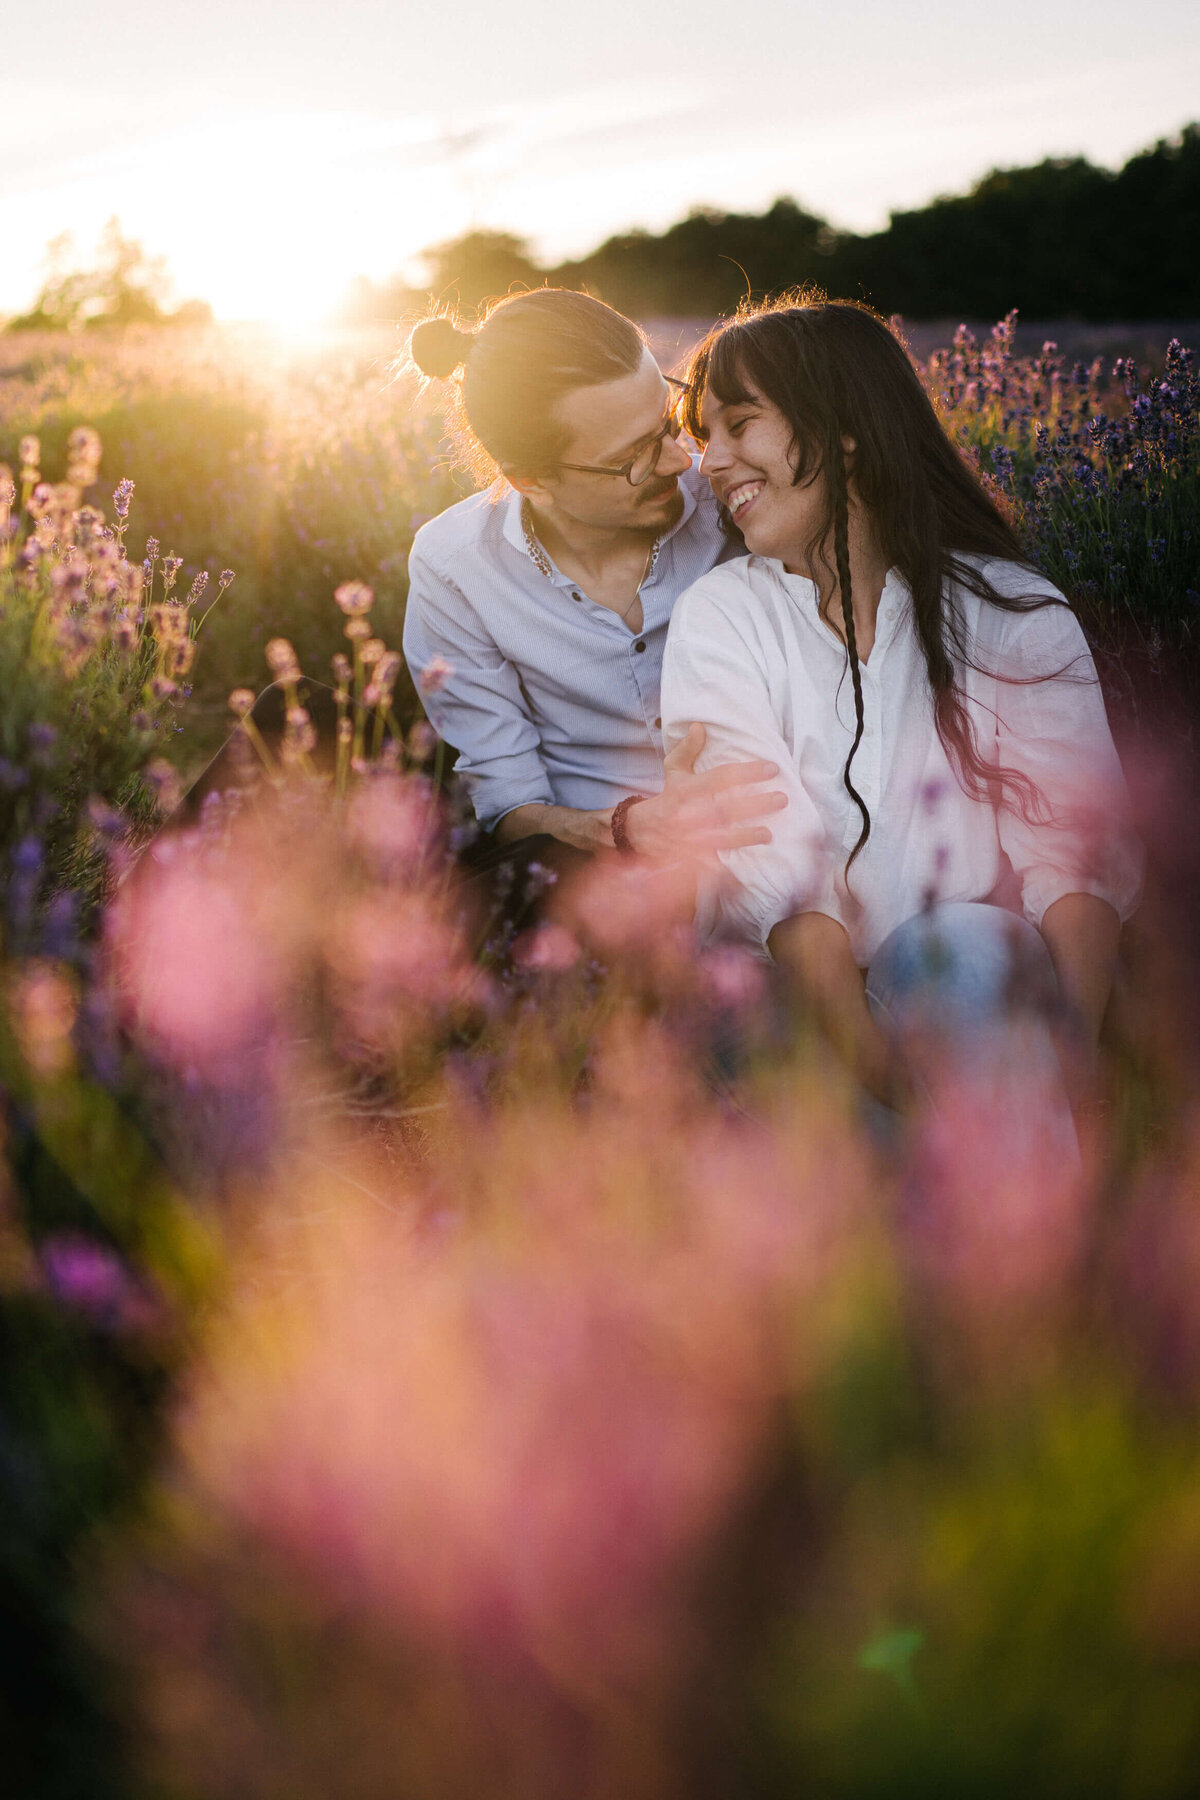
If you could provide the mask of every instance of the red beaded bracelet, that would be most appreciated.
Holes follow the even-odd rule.
[[[611,833],[614,845],[618,851],[626,855],[635,854],[627,829],[627,814],[632,807],[649,797],[636,793],[625,798],[614,808],[611,819]]]

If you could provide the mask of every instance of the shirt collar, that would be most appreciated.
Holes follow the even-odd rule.
[[[569,585],[534,537],[527,537],[523,495],[505,482],[501,504],[504,508],[502,527],[503,536],[518,551],[529,558],[550,579]],[[698,474],[698,457],[690,471],[685,471],[680,477],[680,487],[683,498],[682,510],[676,523],[657,540],[651,566],[652,571],[663,546],[681,531],[696,512],[700,490],[707,487],[706,479]],[[539,559],[537,551],[545,558],[545,568]]]
[[[776,577],[789,593],[799,599],[809,601],[816,608],[818,593],[816,585],[810,578],[788,572],[780,559],[757,556],[752,553],[750,560],[774,571]],[[899,602],[909,595],[909,589],[900,572],[893,567],[886,574],[880,600],[881,611],[886,601]]]
[[[902,575],[893,567],[887,572],[881,594],[876,626],[876,645],[883,645],[906,615],[906,604],[910,597],[910,591]],[[772,570],[791,598],[803,608],[825,633],[831,629],[820,619],[818,589],[810,578],[788,573],[779,559],[761,557],[755,559]]]

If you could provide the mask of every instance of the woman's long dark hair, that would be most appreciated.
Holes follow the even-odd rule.
[[[946,600],[951,581],[1004,610],[1018,613],[1057,602],[1036,592],[1027,598],[1004,596],[966,558],[980,556],[1030,565],[1012,525],[949,440],[901,342],[883,319],[861,304],[802,292],[741,312],[713,328],[690,357],[684,419],[692,434],[702,439],[700,410],[706,390],[726,405],[748,401],[753,390],[779,408],[793,430],[796,485],[822,481],[827,504],[806,552],[810,568],[824,567],[838,594],[855,704],[856,730],[842,779],[862,818],[862,830],[846,864],[847,872],[870,835],[870,814],[850,775],[864,727],[862,688],[852,606],[846,439],[853,440],[852,473],[856,499],[869,515],[880,550],[908,585],[932,698],[935,727],[968,794],[1011,804],[1027,819],[1044,817],[1041,795],[1025,775],[988,762],[978,747],[955,667],[970,665],[963,620]]]

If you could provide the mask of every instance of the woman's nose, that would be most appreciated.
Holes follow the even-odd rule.
[[[729,458],[724,448],[717,440],[710,438],[703,449],[699,466],[700,472],[709,478],[717,471],[728,466]]]

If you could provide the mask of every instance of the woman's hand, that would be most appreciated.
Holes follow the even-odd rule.
[[[705,730],[701,724],[692,724],[685,739],[665,758],[665,784],[662,793],[629,808],[625,818],[626,837],[634,853],[660,862],[709,857],[716,852],[771,842],[771,831],[759,820],[787,806],[787,796],[778,790],[762,791],[759,785],[774,778],[779,772],[776,763],[761,761],[727,764],[698,775],[694,766],[705,744]],[[755,793],[742,791],[755,785]]]

